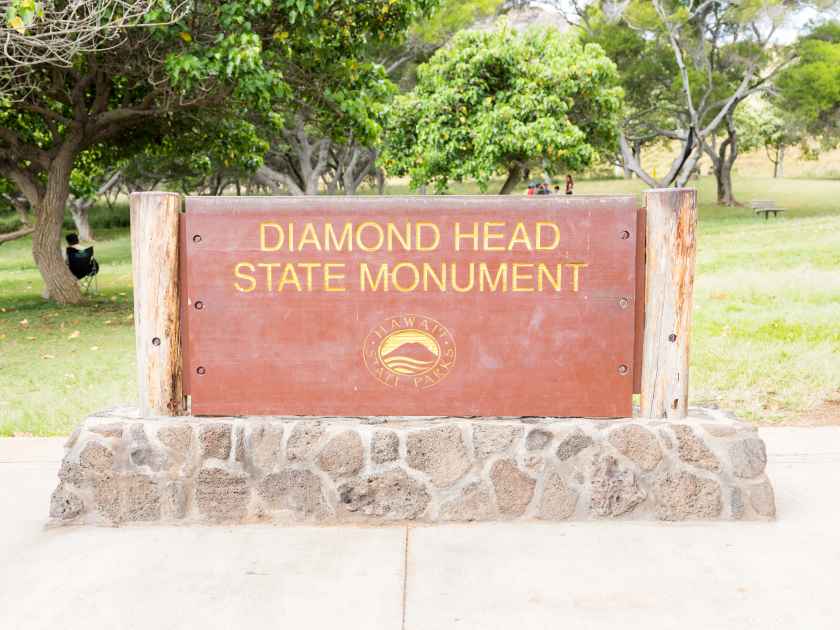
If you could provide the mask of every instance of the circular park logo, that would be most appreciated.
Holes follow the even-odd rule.
[[[435,385],[448,375],[454,367],[456,354],[455,341],[448,329],[434,319],[424,316],[407,314],[384,319],[366,336],[363,347],[363,358],[368,371],[382,384],[394,388],[424,389]]]

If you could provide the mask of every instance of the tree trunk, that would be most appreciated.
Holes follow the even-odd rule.
[[[728,139],[721,144],[720,155],[720,168],[716,175],[718,182],[718,203],[722,205],[731,206],[739,205],[734,197],[732,181],[732,172],[734,164],[739,154],[738,149],[738,136],[734,121],[734,110],[726,117]]]
[[[640,163],[642,141],[634,140],[631,148],[632,156],[636,162]],[[622,160],[623,179],[633,179],[634,173],[625,160]]]
[[[49,203],[45,200],[39,213],[39,219],[33,232],[32,251],[34,260],[45,283],[45,297],[61,304],[74,304],[81,301],[81,291],[77,280],[71,273],[61,254],[60,245],[63,203]]]
[[[375,177],[376,181],[377,191],[379,195],[383,195],[385,191],[385,171],[381,168],[375,168]]]
[[[311,151],[306,153],[306,163],[302,164],[306,182],[305,195],[315,195],[319,194],[319,185],[321,177],[328,164],[330,141],[326,139],[323,139],[315,145],[317,151],[314,165],[312,164]]]
[[[519,163],[509,166],[508,176],[503,185],[499,193],[500,194],[509,194],[512,192],[522,179],[523,171],[522,167]]]
[[[347,148],[343,154],[341,173],[344,190],[345,195],[355,195],[367,176],[373,171],[377,155],[376,150],[353,146]]]
[[[682,188],[686,185],[702,153],[702,146],[697,145],[696,149],[690,152],[682,163],[679,169],[676,176],[673,180],[673,186],[668,187]]]
[[[727,152],[732,143],[733,139],[730,137],[721,143],[718,152],[717,158],[713,159],[714,175],[716,180],[717,198],[717,204],[722,205],[729,206],[733,205],[732,187],[731,172],[733,160],[729,159]]]
[[[325,179],[326,195],[336,195],[338,191],[339,178],[337,174],[329,179]],[[321,177],[324,178],[324,176]]]
[[[95,241],[93,232],[89,220],[89,211],[90,205],[86,203],[72,204],[70,206],[71,213],[80,241]]]
[[[726,162],[718,174],[716,171],[718,196],[718,204],[729,206],[733,206],[737,204],[734,198],[732,182],[731,163]]]
[[[32,240],[32,251],[34,260],[45,283],[45,297],[61,304],[73,304],[81,302],[82,296],[79,284],[70,271],[61,254],[61,231],[65,209],[69,195],[69,181],[74,160],[78,150],[78,142],[72,137],[67,140],[53,160],[49,168],[45,193],[36,209],[38,217]]]
[[[784,145],[778,145],[776,152],[776,159],[774,162],[774,178],[784,178],[784,168],[783,164],[785,149]]]

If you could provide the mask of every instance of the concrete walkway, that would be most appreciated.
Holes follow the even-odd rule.
[[[634,629],[837,630],[840,618],[840,427],[762,429],[770,455],[769,473],[777,492],[777,523],[592,523],[365,528],[184,527],[64,528],[46,530],[43,526],[62,451],[62,440],[0,439],[0,630],[75,629],[256,629],[271,628],[389,630],[495,629],[514,630],[556,628],[630,630]]]

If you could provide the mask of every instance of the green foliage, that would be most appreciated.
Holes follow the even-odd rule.
[[[766,107],[755,106],[752,102],[748,101],[737,107],[734,113],[734,121],[737,134],[738,152],[745,153],[767,145],[768,130],[773,122],[773,113]]]
[[[256,126],[241,116],[233,116],[222,110],[211,110],[192,113],[185,113],[162,121],[155,133],[156,141],[147,143],[140,151],[121,163],[127,181],[166,181],[176,185],[184,192],[202,190],[207,179],[214,176],[236,179],[247,177],[262,165],[268,144],[260,135]]]
[[[760,103],[751,109],[751,114],[745,114],[754,119],[750,126],[755,129],[756,146],[765,148],[770,156],[784,148],[800,143],[806,148],[807,133],[795,113],[782,110],[772,101]],[[747,150],[756,147],[748,147]]]
[[[27,29],[35,20],[44,16],[44,11],[43,2],[37,2],[34,0],[11,0],[8,5],[5,17],[6,23],[9,27],[14,29],[22,35],[26,33]]]
[[[676,126],[675,115],[680,97],[680,87],[678,83],[678,71],[671,48],[659,38],[644,36],[639,30],[628,27],[627,23],[607,18],[596,3],[589,8],[588,22],[589,26],[582,35],[582,42],[598,44],[616,65],[624,92],[626,106],[623,127],[628,137],[648,141],[658,138],[657,129],[667,129]],[[653,10],[646,2],[643,6],[636,7],[636,12]],[[647,22],[651,17],[635,16],[638,21]]]
[[[840,22],[830,22],[816,28],[797,43],[798,61],[781,73],[776,82],[777,95],[776,100],[778,106],[797,118],[810,133],[821,138],[827,145],[834,145],[840,138]]]
[[[37,80],[33,86],[21,84],[11,101],[0,102],[0,124],[14,131],[20,141],[49,151],[65,141],[77,108],[82,107],[91,112],[81,150],[90,149],[105,142],[123,144],[123,136],[139,127],[159,125],[155,117],[199,108],[228,109],[228,115],[240,115],[244,109],[253,115],[275,111],[292,111],[304,103],[307,108],[332,115],[360,135],[377,133],[370,105],[387,92],[383,71],[364,57],[371,44],[401,37],[411,22],[437,4],[437,0],[334,0],[328,3],[317,0],[198,0],[187,4],[181,19],[171,23],[173,3],[161,0],[141,20],[146,26],[122,29],[115,38],[120,44],[99,53],[79,55],[73,69],[44,67],[33,69]],[[36,170],[47,170],[18,151],[11,156],[19,166]],[[130,109],[119,118],[120,123],[96,124],[107,112]]]
[[[615,66],[597,45],[583,45],[552,30],[530,30],[521,35],[506,27],[492,32],[461,32],[420,69],[416,90],[396,99],[389,113],[388,133],[382,162],[390,174],[409,175],[414,188],[431,182],[439,192],[445,191],[450,180],[475,179],[483,191],[494,174],[516,168],[542,167],[546,172],[577,171],[592,165],[602,152],[614,150],[622,101]]]

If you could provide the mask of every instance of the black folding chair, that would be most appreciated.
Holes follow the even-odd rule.
[[[85,293],[94,292],[98,292],[98,284],[97,277],[99,269],[99,264],[93,256],[94,251],[92,246],[83,250],[79,250],[69,246],[66,251],[67,255],[68,265],[72,274],[78,279],[82,288]]]

